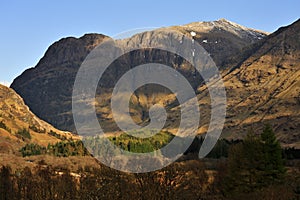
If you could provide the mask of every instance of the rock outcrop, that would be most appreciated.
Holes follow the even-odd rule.
[[[287,27],[282,28],[267,37],[267,33],[247,28],[223,19],[214,22],[198,22],[185,25],[163,28],[149,32],[141,33],[122,41],[126,43],[137,41],[142,42],[148,38],[149,34],[157,34],[161,31],[178,31],[189,37],[193,36],[196,41],[201,44],[212,57],[222,73],[227,93],[227,115],[222,137],[233,138],[242,137],[251,128],[260,130],[264,124],[269,123],[273,126],[281,142],[287,146],[299,146],[300,112],[300,91],[299,87],[300,67],[300,22],[298,21]],[[21,95],[35,114],[60,129],[75,131],[71,110],[72,90],[76,74],[81,64],[90,51],[104,40],[107,36],[96,34],[88,34],[78,39],[74,38],[66,38],[59,41],[50,46],[45,55],[35,67],[27,70],[15,80],[11,86]],[[171,54],[145,50],[140,50],[124,56],[112,65],[99,84],[105,87],[98,90],[96,107],[100,122],[104,126],[106,131],[117,131],[109,108],[112,89],[117,80],[127,71],[134,66],[149,62],[159,62],[162,56],[167,64],[175,68],[185,76],[197,92],[200,106],[202,123],[198,133],[205,133],[210,116],[209,96],[200,78],[195,78],[190,67],[181,59]],[[131,114],[134,121],[141,124],[149,122],[149,106],[155,103],[161,103],[170,111],[169,118],[170,122],[175,122],[180,118],[178,103],[170,91],[163,88],[145,86],[136,92],[132,97]],[[172,128],[171,123],[167,123],[165,128]]]
[[[80,38],[64,38],[50,46],[44,56],[36,66],[27,70],[14,80],[11,86],[14,89],[23,97],[25,101],[36,115],[50,123],[56,127],[63,130],[75,131],[71,110],[71,99],[73,86],[76,74],[81,64],[90,51],[96,46],[101,43],[106,36],[98,34],[87,34]],[[266,34],[262,32],[246,28],[223,19],[213,22],[194,23],[182,26],[176,26],[161,29],[179,31],[189,37],[192,30],[196,32],[195,39],[209,52],[218,66],[228,62],[228,59],[250,45],[262,39]],[[134,65],[141,62],[144,58],[141,51],[140,51],[128,57],[124,58],[126,64]],[[181,64],[182,60],[174,60],[173,55],[167,54],[163,54],[167,63],[173,66]],[[106,87],[110,86],[110,81],[116,79],[117,75],[112,69],[111,73],[107,75],[105,82]],[[147,107],[147,103],[143,102],[135,102],[140,105],[137,110],[138,118],[143,118],[138,112]],[[142,33],[134,36],[137,41],[146,40],[144,35],[148,33]],[[157,61],[159,58],[152,53],[153,56],[146,61]],[[118,66],[118,73],[124,72],[123,68]],[[196,88],[200,81],[192,83]],[[104,95],[105,100],[109,100],[109,95]],[[139,100],[144,98],[135,98]],[[107,114],[103,113],[102,117]]]

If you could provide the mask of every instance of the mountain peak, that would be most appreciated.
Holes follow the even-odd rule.
[[[231,26],[239,28],[244,29],[244,30],[251,29],[251,28],[246,27],[237,23],[230,21],[224,18],[221,18],[221,19],[214,21],[214,23],[225,24],[223,25]]]
[[[224,78],[228,100],[228,112],[224,131],[225,137],[234,133],[238,136],[247,132],[247,128],[251,125],[262,127],[264,123],[276,123],[275,131],[280,135],[280,141],[287,145],[295,145],[295,138],[299,138],[299,103],[299,54],[300,44],[298,40],[300,25],[296,24],[283,28],[268,36],[263,32],[257,31],[223,19],[210,22],[196,22],[181,26],[165,27],[164,30],[174,30],[190,37],[193,31],[193,39],[203,46],[220,69],[221,73],[227,74]],[[99,44],[105,38],[99,37],[99,40],[90,40],[86,38],[98,37],[98,34],[88,34],[78,39],[61,40],[51,46],[44,57],[35,68],[25,71],[22,75],[15,79],[11,87],[21,95],[35,114],[61,129],[75,131],[72,109],[72,91],[77,72],[82,62],[94,46]],[[102,100],[97,106],[97,116],[101,116],[99,121],[107,132],[118,131],[108,107],[115,82],[133,66],[137,66],[144,62],[160,63],[162,58],[160,52],[144,50],[124,56],[114,63],[106,73],[100,85],[105,85],[105,90],[98,90],[97,98]],[[173,109],[174,99],[169,93],[164,91],[145,95],[137,92],[132,99],[133,105],[131,112],[136,122],[143,123],[149,118],[142,113],[148,113],[148,103],[153,104],[154,100],[170,107],[174,121],[178,120],[177,110]],[[201,86],[200,79],[195,78],[189,65],[171,54],[162,54],[163,58],[170,66],[181,70],[193,87],[198,87],[199,95],[201,102],[210,102],[209,96]],[[146,33],[137,34],[131,38],[132,45],[136,46],[142,42],[157,38],[145,37]],[[161,37],[159,30],[152,30],[158,34],[151,34],[157,37]],[[126,44],[130,37],[122,41]],[[205,128],[201,128],[201,133],[205,133]],[[173,129],[170,122],[168,128]],[[205,119],[209,121],[209,114]]]
[[[224,34],[224,31],[232,34],[244,39],[251,39],[255,38],[259,40],[268,35],[269,33],[251,28],[246,27],[230,21],[226,19],[222,18],[221,19],[214,21],[209,21],[195,22],[184,25],[182,27],[193,30],[194,32],[203,33],[212,33],[212,32]]]
[[[218,22],[232,22],[224,18],[221,18],[216,21]]]
[[[108,37],[107,36],[102,34],[96,33],[89,33],[85,34],[79,38],[77,39],[90,39],[88,40],[103,39],[104,37]]]

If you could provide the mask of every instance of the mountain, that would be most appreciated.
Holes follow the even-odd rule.
[[[71,98],[73,86],[76,74],[81,64],[90,51],[108,37],[98,34],[87,34],[78,39],[71,37],[62,39],[50,46],[44,56],[36,66],[27,70],[14,80],[11,86],[15,91],[23,97],[26,103],[36,115],[60,129],[63,130],[75,131],[71,110]],[[190,37],[190,32],[194,30],[197,34],[195,38],[211,55],[219,67],[223,63],[227,63],[229,58],[258,41],[265,37],[267,33],[246,28],[223,19],[212,22],[206,22],[194,23],[186,25],[162,28],[167,31],[172,30],[179,31]],[[133,66],[145,62],[144,52],[139,52],[123,58],[124,62],[120,61],[112,72],[107,74],[104,84],[108,87],[114,84],[113,80],[117,79],[116,77],[126,70],[126,66],[120,67],[119,65],[124,63]],[[138,96],[134,99],[138,107],[133,111],[137,122],[143,122],[148,117],[140,114],[145,113],[149,104],[146,96],[139,98]],[[115,129],[111,122],[111,115],[107,113],[107,110],[100,110],[101,118],[106,125],[108,130],[114,131]],[[134,43],[141,41],[148,41],[150,33],[147,32],[138,34],[126,40],[130,40]],[[167,63],[174,67],[178,65],[178,60],[174,60],[173,55],[167,54],[163,54]],[[101,98],[105,99],[106,104],[110,98],[109,92],[113,89],[110,87],[108,92],[101,93]],[[152,62],[160,60],[153,51],[152,56],[147,61]],[[160,101],[164,95],[169,93],[163,90],[162,95],[157,95],[156,101]],[[192,82],[195,87],[201,83],[193,78]],[[159,37],[161,29],[151,32]],[[187,69],[186,74],[191,74]]]
[[[15,91],[23,97],[26,103],[37,116],[62,130],[68,130],[73,131],[74,129],[71,125],[73,122],[71,117],[71,101],[73,85],[77,71],[83,61],[90,51],[96,47],[106,36],[98,34],[87,34],[82,37],[77,39],[72,37],[62,39],[49,47],[44,56],[39,62],[36,67],[28,69],[15,79],[11,86]]]
[[[222,137],[229,139],[243,138],[248,131],[261,132],[265,124],[270,124],[273,128],[282,145],[286,146],[300,148],[300,135],[299,133],[300,127],[300,32],[300,19],[288,27],[283,27],[253,46],[252,53],[246,57],[243,51],[239,57],[243,57],[243,61],[239,64],[222,71],[223,80],[226,88],[227,102],[227,110],[225,126],[222,133]],[[206,87],[203,86],[198,89],[199,93],[198,97],[202,110],[201,116],[202,122],[202,126],[199,130],[199,134],[205,133],[210,119],[210,114],[209,103],[210,99]]]
[[[234,65],[227,69],[222,71],[223,80],[226,88],[227,102],[227,110],[225,126],[222,133],[222,137],[229,139],[243,138],[248,131],[261,132],[265,124],[270,124],[273,128],[282,145],[285,146],[300,148],[300,136],[299,132],[300,128],[300,19],[289,26],[281,28],[261,41],[252,46],[251,53],[247,52],[242,52],[238,57],[242,58],[240,64]],[[207,88],[203,86],[198,89],[199,93],[198,98],[202,109],[201,118],[201,127],[199,130],[199,134],[205,133],[210,119],[209,96]],[[174,110],[178,110],[181,108],[176,108]],[[176,120],[176,116],[172,120]]]
[[[61,141],[57,136],[63,136],[67,138],[77,138],[77,137],[68,132],[61,131],[55,128],[51,125],[40,119],[30,111],[30,109],[24,103],[23,99],[14,91],[6,86],[0,85],[0,149],[0,153],[7,153],[18,154],[18,150],[24,145],[29,143],[33,143],[45,146],[51,143],[55,143]],[[56,133],[56,138],[54,134],[49,134],[49,132]]]
[[[198,22],[180,26],[167,27],[148,32],[140,33],[118,42],[134,46],[147,41],[158,42],[162,31],[178,31],[189,37],[194,32],[194,39],[200,43],[212,57],[221,71],[227,94],[227,113],[225,126],[222,136],[228,138],[240,138],[251,129],[261,129],[263,124],[270,123],[274,128],[281,142],[287,146],[299,146],[299,62],[299,21],[287,27],[282,28],[270,35],[266,33],[241,26],[235,23],[223,19],[213,22]],[[11,86],[23,97],[25,101],[38,116],[59,128],[75,132],[71,110],[71,95],[76,74],[83,60],[93,48],[102,42],[107,36],[96,34],[87,34],[80,38],[65,38],[51,45],[36,67],[27,70],[13,81]],[[174,67],[186,77],[197,92],[201,111],[201,120],[199,134],[205,133],[210,117],[209,95],[202,83],[201,77],[194,77],[191,66],[169,53],[146,50],[140,50],[123,56],[116,62],[112,64],[98,84],[106,87],[97,91],[97,99],[96,108],[100,123],[107,132],[119,131],[109,108],[111,95],[114,86],[120,77],[134,66],[150,62],[161,62],[162,56],[165,61],[161,63]],[[143,125],[149,123],[149,107],[155,103],[159,103],[165,106],[170,113],[165,128],[172,129],[174,122],[179,121],[179,109],[177,100],[170,91],[158,86],[143,86],[132,95],[130,113],[135,122]]]
[[[300,147],[300,136],[299,132],[300,128],[300,38],[300,19],[289,26],[281,28],[267,37],[257,50],[241,64],[232,68],[228,74],[224,75],[225,86],[227,90],[228,110],[226,126],[224,134],[234,138],[244,132],[251,127],[262,127],[262,124],[268,123],[272,125],[278,137],[283,144],[288,145],[296,146]]]
[[[269,34],[269,33],[245,27],[233,22],[223,19],[219,20],[210,22],[196,22],[188,24],[181,26],[176,26],[170,27],[171,29],[178,30],[187,35],[192,32],[196,32],[195,40],[204,47],[206,51],[210,54],[217,66],[222,67],[227,64],[231,62],[233,57],[249,48],[253,48],[252,45],[262,40]]]
[[[44,166],[53,167],[57,170],[68,169],[74,171],[88,167],[99,168],[99,165],[93,157],[89,156],[73,156],[65,157],[45,154],[41,155],[33,155],[29,157],[23,157],[20,149],[27,145],[30,147],[34,147],[36,145],[47,148],[46,146],[59,144],[63,147],[62,143],[75,142],[79,141],[79,137],[69,132],[61,131],[44,121],[40,119],[34,114],[30,110],[21,97],[13,90],[0,84],[0,161],[0,168],[3,166],[10,166],[13,172],[22,170],[26,167],[33,169],[37,167]]]

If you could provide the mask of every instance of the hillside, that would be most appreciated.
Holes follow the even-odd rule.
[[[238,65],[234,65],[229,69],[222,72],[224,84],[226,88],[227,98],[227,112],[225,126],[221,136],[228,139],[243,138],[247,132],[252,131],[256,133],[261,131],[265,124],[270,124],[273,128],[282,145],[285,146],[300,148],[300,136],[299,132],[300,128],[300,64],[300,22],[299,20],[289,26],[284,27],[268,36],[253,49],[253,53]],[[198,89],[200,94],[198,96],[200,105],[202,105],[202,125],[198,133],[202,134],[206,132],[210,116],[209,101],[208,92],[204,86]]]
[[[90,51],[102,41],[106,36],[98,34],[87,34],[78,39],[73,37],[65,38],[51,45],[46,52],[43,58],[39,62],[36,67],[28,69],[22,73],[23,74],[15,79],[11,86],[17,93],[21,95],[25,102],[38,117],[48,122],[61,130],[65,130],[74,131],[73,122],[71,111],[71,100],[73,85],[77,71],[83,61]]]
[[[196,22],[188,24],[181,26],[177,26],[169,27],[169,29],[177,30],[181,32],[186,35],[190,35],[191,31],[197,34],[194,38],[198,43],[204,47],[206,51],[210,54],[217,66],[223,68],[229,65],[231,65],[235,62],[239,62],[242,57],[237,58],[234,61],[233,58],[238,55],[247,50],[251,52],[253,45],[263,40],[269,33],[254,29],[245,27],[236,23],[229,21],[225,19],[220,19],[216,21],[206,22]]]
[[[269,124],[273,127],[278,138],[283,146],[300,148],[300,136],[299,132],[300,128],[300,61],[300,19],[289,26],[280,28],[279,30],[259,41],[239,54],[228,59],[239,58],[239,61],[231,63],[230,67],[221,70],[227,95],[227,111],[224,129],[222,133],[222,137],[229,139],[243,138],[247,132],[252,131],[259,133],[263,128],[265,124]],[[197,90],[201,116],[200,127],[198,133],[202,134],[206,133],[209,123],[211,110],[210,105],[211,100],[206,86],[201,85]],[[174,122],[180,122],[179,107],[170,109],[170,115],[173,123],[168,124],[168,128],[172,130]]]
[[[222,19],[214,22],[198,22],[180,26],[167,27],[148,32],[137,34],[129,38],[117,41],[121,44],[135,46],[150,41],[159,43],[162,31],[178,31],[191,38],[191,30],[195,33],[194,37],[208,52],[221,70],[226,88],[227,94],[227,114],[225,126],[222,136],[228,138],[240,138],[251,129],[261,129],[263,124],[270,123],[274,128],[281,142],[286,146],[299,146],[299,74],[299,25],[299,21],[287,27],[281,28],[271,35],[258,31]],[[15,79],[11,86],[23,97],[25,101],[38,116],[61,129],[75,131],[71,110],[71,96],[75,75],[81,63],[85,57],[97,44],[101,43],[106,36],[95,34],[88,34],[78,39],[74,38],[65,38],[51,45],[44,56],[35,68],[31,68]],[[123,56],[112,64],[99,83],[105,88],[98,88],[96,108],[100,123],[106,132],[113,132],[119,130],[113,119],[109,106],[112,90],[118,79],[134,66],[149,62],[161,63],[171,66],[181,72],[189,81],[198,94],[201,113],[201,120],[199,134],[205,133],[210,119],[210,101],[209,96],[202,83],[201,77],[194,74],[191,66],[183,60],[169,53],[145,50],[140,50]],[[134,121],[142,125],[149,123],[149,107],[156,103],[164,105],[169,113],[165,128],[172,130],[179,120],[178,102],[170,91],[158,86],[144,86],[135,92],[131,99],[131,115]]]
[[[284,144],[300,147],[300,136],[299,132],[300,128],[300,39],[300,19],[290,26],[284,27],[268,36],[260,48],[259,48],[239,66],[233,68],[229,74],[224,75],[225,84],[227,91],[228,107],[228,111],[225,135],[230,135],[230,137],[235,137],[250,128],[261,127],[262,124],[269,123],[272,125],[280,140]]]
[[[41,60],[35,67],[27,70],[14,80],[11,86],[17,93],[21,95],[34,113],[42,119],[52,124],[56,127],[63,130],[75,131],[71,109],[71,98],[73,86],[76,74],[83,60],[94,47],[102,42],[106,36],[98,34],[87,34],[80,38],[64,38],[50,46]],[[166,31],[171,30],[179,31],[189,37],[192,30],[198,34],[194,38],[209,52],[216,63],[220,66],[224,63],[228,63],[230,58],[235,55],[243,49],[248,48],[254,43],[261,40],[266,34],[260,31],[252,30],[223,19],[213,22],[208,22],[194,23],[187,25],[162,28],[151,32],[141,33],[136,35],[131,38],[123,40],[124,44],[132,41],[132,45],[137,45],[141,42],[147,42],[153,34],[158,39],[160,36],[160,31]],[[147,52],[139,51],[127,56],[123,56],[112,68],[103,81],[103,85],[109,90],[103,91],[98,91],[99,97],[104,101],[100,102],[98,114],[101,115],[100,121],[102,120],[108,131],[115,131],[116,127],[111,119],[111,116],[106,108],[110,98],[110,94],[114,84],[118,77],[128,70],[128,66],[134,66],[148,62],[160,62],[161,59],[165,60],[165,63],[175,68],[181,67],[182,60],[175,59],[173,55],[160,52]],[[170,92],[160,88],[156,93],[153,87],[149,89],[146,95],[137,92],[133,100],[137,106],[132,110],[135,122],[142,123],[148,120],[147,111],[150,105],[149,98],[154,92],[156,96],[152,103],[169,100],[171,108],[174,103],[174,96],[165,97]],[[194,88],[197,88],[201,82],[201,79],[194,79],[189,66],[181,71],[190,81]],[[150,55],[145,60],[145,54]],[[157,56],[162,54],[164,58]]]
[[[41,165],[41,163],[60,169],[67,169],[75,171],[86,166],[92,166],[96,168],[99,166],[93,157],[85,156],[59,157],[51,155],[39,155],[27,157],[22,157],[20,150],[23,147],[27,144],[36,144],[46,148],[50,144],[55,144],[66,140],[71,141],[77,141],[79,138],[69,132],[61,131],[55,128],[51,125],[40,119],[30,111],[27,105],[25,105],[23,99],[11,89],[0,84],[0,160],[0,167],[4,165],[8,165],[14,170],[21,170],[26,167],[32,168]],[[26,135],[20,134],[24,129],[29,132],[30,138]]]
[[[35,143],[44,146],[48,145],[48,143],[54,143],[62,140],[58,139],[58,138],[48,134],[51,131],[55,132],[59,135],[64,136],[67,138],[71,138],[76,139],[77,137],[68,132],[61,131],[55,128],[51,125],[40,119],[33,114],[28,107],[24,103],[23,99],[11,89],[5,86],[0,85],[0,120],[1,124],[0,133],[1,140],[0,145],[0,151],[8,151],[11,153],[17,153],[17,150],[25,144],[28,143]],[[26,138],[16,133],[24,129],[28,130],[31,137],[31,139]],[[8,145],[10,147],[5,147]]]

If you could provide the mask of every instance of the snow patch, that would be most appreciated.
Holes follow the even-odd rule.
[[[192,37],[196,36],[196,32],[192,31],[190,33]]]

